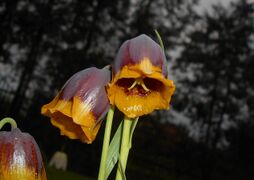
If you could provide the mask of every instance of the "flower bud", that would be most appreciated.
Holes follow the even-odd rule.
[[[67,169],[68,157],[66,153],[62,151],[58,151],[54,153],[49,163],[49,166],[54,167],[57,169],[62,170],[66,171],[65,170]]]

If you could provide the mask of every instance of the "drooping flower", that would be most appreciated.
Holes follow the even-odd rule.
[[[4,131],[0,132],[0,179],[3,180],[46,180],[46,175],[42,160],[41,154],[37,144],[33,137],[27,133],[23,133],[17,128],[16,128],[9,132]]]
[[[133,118],[150,113],[156,109],[168,109],[171,97],[175,90],[175,86],[172,80],[167,79],[167,71],[166,60],[164,52],[158,44],[149,37],[145,35],[141,35],[123,43],[119,50],[114,63],[113,70],[113,78],[107,89],[109,99],[111,104],[116,105],[120,111],[121,111],[128,117]]]
[[[41,113],[51,118],[51,123],[60,129],[62,135],[65,135],[71,139],[79,139],[83,142],[92,143],[96,136],[101,125],[102,119],[108,111],[109,107],[109,101],[106,92],[105,87],[110,80],[110,72],[107,68],[99,69],[93,67],[81,71],[73,75],[66,83],[61,90],[57,95],[50,103],[43,106],[41,110]]]
[[[53,155],[49,163],[49,166],[53,167],[57,169],[65,171],[67,169],[68,157],[66,153],[62,151],[56,151]]]

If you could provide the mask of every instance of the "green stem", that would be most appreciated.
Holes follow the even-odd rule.
[[[124,118],[123,128],[123,132],[121,142],[121,147],[120,152],[118,165],[116,177],[116,180],[122,180],[125,172],[128,158],[129,151],[131,146],[131,141],[130,143],[131,137],[131,132],[132,124],[134,120],[127,117]]]
[[[103,145],[102,150],[100,166],[98,178],[98,180],[105,180],[105,179],[106,173],[105,175],[106,169],[106,164],[108,152],[109,145],[111,133],[112,124],[114,113],[114,106],[110,106],[110,108],[107,115],[106,124],[104,135]]]
[[[12,129],[17,128],[17,124],[15,120],[9,117],[5,117],[7,118],[3,118],[0,122],[0,131],[2,127],[7,123],[11,124],[11,129],[14,130]]]

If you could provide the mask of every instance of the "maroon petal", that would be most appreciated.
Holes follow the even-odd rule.
[[[31,135],[27,133],[23,133],[17,128],[9,132],[4,131],[0,132],[0,172],[1,172],[0,176],[6,177],[10,177],[12,173],[21,176],[27,176],[23,174],[26,170],[30,171],[31,176],[36,179],[44,179],[45,174],[41,154],[37,144],[34,139]]]
[[[114,72],[117,73],[123,66],[128,65],[132,65],[139,64],[144,58],[148,58],[150,61],[152,65],[162,68],[162,72],[165,77],[167,76],[167,71],[166,60],[165,55],[161,47],[154,41],[151,38],[144,34],[141,35],[136,37],[132,39],[125,41],[120,48],[116,57],[114,65]]]
[[[79,97],[81,101],[86,102],[90,107],[96,119],[99,120],[101,116],[104,116],[108,110],[109,106],[109,101],[106,93],[105,86],[109,83],[110,79],[110,72],[107,68],[99,69],[93,67],[81,71],[73,75],[67,82],[62,89],[61,92],[60,98],[66,100],[71,100],[74,96]]]

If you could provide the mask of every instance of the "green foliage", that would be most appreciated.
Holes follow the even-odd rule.
[[[115,166],[118,161],[119,163],[119,155],[121,146],[121,142],[123,137],[123,121],[125,120],[122,120],[117,129],[110,143],[109,149],[108,151],[108,155],[106,163],[106,171],[105,175],[106,179],[107,179]],[[128,149],[131,149],[132,139],[134,131],[138,121],[138,118],[132,120],[129,137],[125,137],[128,138],[129,138],[129,145]],[[124,172],[124,168],[120,162],[118,165],[118,169],[119,168],[123,180],[126,179],[126,176]],[[128,154],[127,155],[128,157]]]
[[[131,121],[133,121],[131,125],[130,134],[130,138],[129,142],[131,142],[129,144],[129,148],[133,147],[132,146],[132,140],[135,128],[136,128],[138,121],[139,118],[134,119]]]
[[[114,167],[118,161],[119,154],[120,150],[121,141],[122,131],[123,122],[121,122],[111,141],[108,152],[107,162],[106,163],[106,179],[108,178]]]
[[[165,50],[163,42],[161,36],[157,30],[155,30],[156,35],[160,45],[163,51]]]

